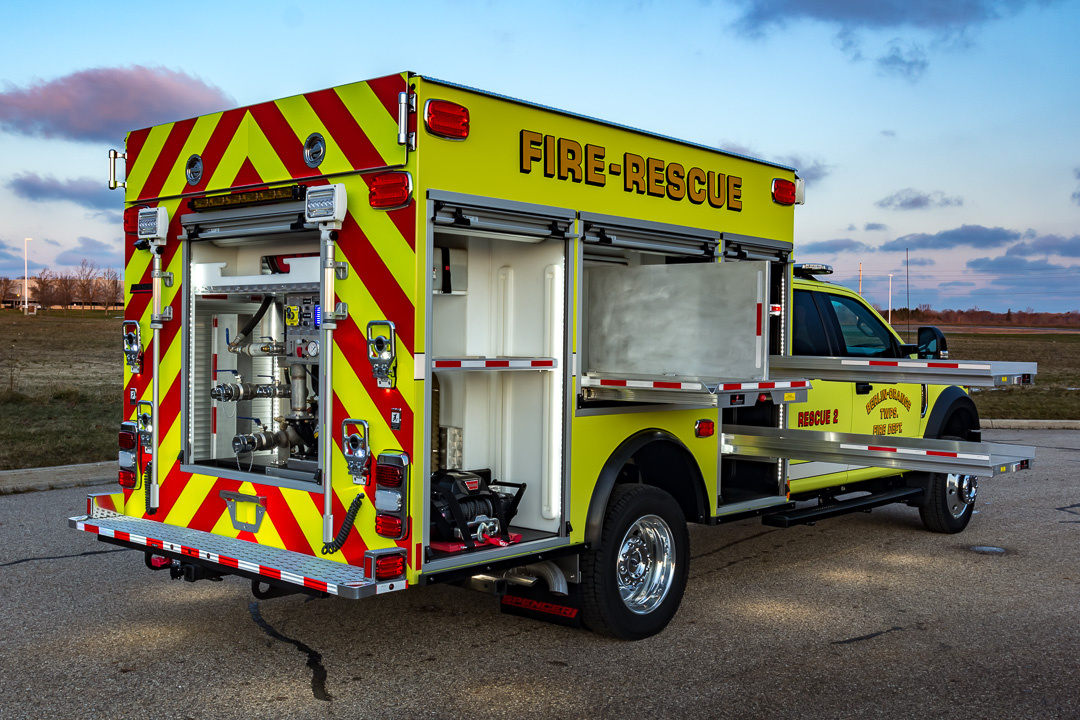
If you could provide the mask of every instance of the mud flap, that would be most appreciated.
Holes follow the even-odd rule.
[[[580,592],[578,584],[568,584],[568,594],[564,596],[551,593],[542,581],[530,587],[511,584],[507,584],[505,594],[500,597],[500,609],[503,613],[575,628],[582,627],[581,614]]]

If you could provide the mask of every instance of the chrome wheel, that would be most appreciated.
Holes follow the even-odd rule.
[[[978,488],[978,477],[971,475],[948,474],[946,478],[946,502],[949,513],[955,518],[960,518],[975,501]]]
[[[676,570],[676,556],[672,531],[664,519],[656,515],[647,515],[640,518],[630,526],[620,544],[616,564],[617,581],[620,597],[628,609],[637,614],[648,614],[662,604],[672,585]]]

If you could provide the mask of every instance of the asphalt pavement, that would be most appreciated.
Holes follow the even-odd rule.
[[[715,528],[691,527],[690,583],[680,611],[662,634],[633,644],[497,613],[495,598],[448,586],[422,588],[360,600],[285,598],[257,602],[242,579],[187,584],[144,569],[142,554],[103,543],[67,527],[66,518],[83,512],[85,488],[0,495],[0,718],[324,718],[766,717],[809,718],[1080,718],[1080,477],[1080,432],[1057,430],[988,430],[986,440],[1039,446],[1034,469],[981,482],[977,514],[965,533],[939,536],[922,530],[916,510],[898,505],[782,531],[749,520]]]

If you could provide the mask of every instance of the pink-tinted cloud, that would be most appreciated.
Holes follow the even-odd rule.
[[[234,107],[236,102],[220,89],[185,73],[160,67],[136,66],[115,68],[94,68],[77,72],[49,81],[40,81],[24,87],[7,86],[0,94],[0,129],[13,133],[84,141],[121,143],[127,131]]]

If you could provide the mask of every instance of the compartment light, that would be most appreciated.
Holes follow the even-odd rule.
[[[340,183],[306,189],[305,218],[308,223],[340,223],[344,221],[347,205],[347,197],[345,186]]]

